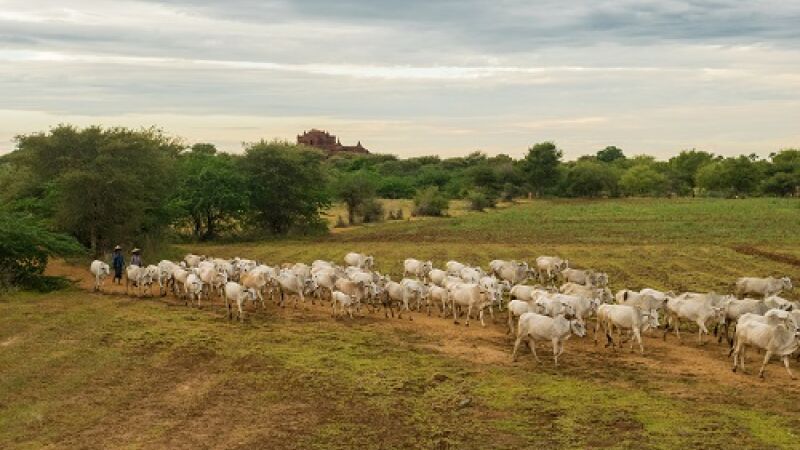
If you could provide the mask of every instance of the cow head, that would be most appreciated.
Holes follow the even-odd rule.
[[[570,320],[570,330],[573,334],[577,336],[582,337],[586,335],[586,328],[583,322],[578,320]]]
[[[370,256],[366,256],[364,259],[364,268],[368,269],[372,269],[374,264],[374,258],[371,254]]]
[[[788,290],[789,291],[793,289],[793,286],[791,281],[789,277],[785,277],[781,278],[782,285],[784,290]]]

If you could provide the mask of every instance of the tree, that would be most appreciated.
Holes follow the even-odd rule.
[[[578,197],[594,197],[602,195],[613,195],[617,187],[617,177],[614,171],[607,164],[591,161],[582,161],[574,164],[568,171],[565,180],[565,188],[567,195]]]
[[[376,184],[367,173],[364,172],[343,173],[334,181],[334,188],[335,196],[343,202],[347,208],[348,218],[348,223],[352,226],[356,221],[356,215],[359,210],[363,210],[365,205],[374,201],[376,194]]]
[[[608,146],[602,150],[598,151],[596,155],[597,160],[603,162],[607,163],[611,163],[617,160],[623,160],[626,158],[622,150],[615,146]]]
[[[755,162],[746,156],[743,155],[735,158],[726,158],[701,167],[696,174],[696,185],[710,192],[716,192],[728,195],[739,195],[748,194],[754,191],[762,179],[761,171]]]
[[[668,162],[671,176],[675,181],[673,184],[679,192],[684,194],[693,190],[696,186],[695,182],[697,173],[700,168],[714,161],[715,158],[713,154],[706,152],[692,149],[681,151],[679,155],[670,158]]]
[[[40,189],[35,195],[49,205],[49,215],[57,229],[70,234],[97,255],[119,242],[126,242],[146,236],[156,236],[172,221],[167,199],[172,189],[174,162],[182,146],[179,141],[165,136],[161,131],[154,128],[141,130],[93,127],[82,129],[62,125],[48,132],[17,137],[18,160],[28,168]]]
[[[190,152],[180,156],[178,174],[179,182],[173,200],[179,208],[181,220],[188,220],[191,224],[195,237],[205,241],[217,237],[221,222],[236,220],[242,216],[246,208],[248,199],[246,178],[239,169],[235,158],[226,154],[216,154],[216,149],[210,144],[201,146],[197,143]]]
[[[250,212],[253,222],[264,226],[274,234],[286,234],[293,228],[300,228],[305,230],[325,228],[325,224],[320,215],[322,209],[330,206],[330,197],[326,185],[327,180],[322,165],[324,155],[319,151],[275,141],[269,142],[263,140],[246,146],[244,158],[241,160],[242,170],[246,175],[249,195]]]
[[[82,253],[83,249],[75,239],[66,235],[52,232],[46,229],[43,224],[29,216],[19,214],[0,211],[0,291],[7,289],[14,286],[44,290],[48,290],[52,286],[43,275],[49,256],[70,256]]]
[[[535,191],[537,196],[543,195],[545,190],[557,184],[559,177],[559,168],[562,152],[554,143],[550,142],[537,143],[529,149],[523,164],[525,174],[526,173],[528,182]]]
[[[619,181],[619,185],[621,189],[626,195],[637,196],[655,196],[662,195],[667,191],[669,182],[666,176],[658,172],[654,169],[644,164],[639,164],[632,167],[625,172],[621,177]]]

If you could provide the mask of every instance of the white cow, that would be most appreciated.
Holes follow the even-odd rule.
[[[446,271],[438,269],[433,269],[428,272],[428,278],[430,282],[441,287],[444,287],[444,283],[448,275]]]
[[[535,313],[529,312],[521,315],[518,322],[517,336],[512,354],[512,360],[516,362],[519,346],[524,340],[531,350],[537,362],[541,362],[535,350],[535,342],[539,340],[550,341],[553,347],[554,362],[556,367],[558,366],[558,357],[562,354],[564,349],[563,344],[572,334],[579,336],[585,336],[585,327],[576,320],[569,320],[562,316],[553,318]]]
[[[466,265],[457,261],[452,260],[447,262],[445,266],[447,271],[449,275],[460,276],[461,270],[467,267]]]
[[[207,258],[203,255],[188,254],[184,257],[184,261],[188,268],[197,268],[201,262]]]
[[[95,291],[100,291],[103,283],[107,277],[110,273],[110,268],[108,264],[102,261],[98,260],[94,260],[90,266],[90,271],[94,278],[95,279],[93,289]]]
[[[766,316],[766,323],[755,320],[747,320],[749,314],[743,316],[737,325],[735,337],[735,346],[731,352],[733,356],[733,371],[737,371],[737,366],[744,371],[744,361],[746,346],[753,346],[765,350],[765,356],[759,372],[759,377],[763,378],[766,365],[773,354],[781,358],[790,377],[796,379],[789,366],[789,356],[796,351],[800,345],[797,328],[787,323],[791,318],[790,313],[779,310],[770,310]]]
[[[464,280],[465,282],[475,284],[479,283],[480,279],[486,274],[480,268],[472,267],[465,267],[461,269],[459,274],[460,278]]]
[[[445,317],[449,302],[449,298],[447,289],[437,285],[428,286],[428,293],[430,302],[440,305],[441,317]]]
[[[271,280],[269,272],[261,270],[257,270],[254,268],[253,270],[240,274],[239,281],[242,286],[246,289],[252,289],[261,304],[262,308],[265,308],[264,293],[271,284]]]
[[[765,298],[764,301],[765,305],[770,309],[779,309],[789,311],[795,309],[795,303],[783,298],[775,295]]]
[[[230,281],[225,284],[224,289],[224,298],[227,310],[227,316],[229,320],[233,318],[232,311],[232,303],[236,304],[238,311],[238,317],[241,323],[244,321],[244,313],[243,308],[244,302],[248,299],[255,302],[257,297],[255,289],[245,287],[236,282]]]
[[[790,291],[793,287],[791,281],[788,277],[777,278],[771,277],[764,278],[746,277],[737,279],[735,292],[737,296],[752,295],[759,295],[765,298],[772,296],[779,293],[784,290]]]
[[[340,313],[344,315],[345,309],[352,320],[354,318],[353,313],[353,308],[357,303],[357,299],[354,298],[354,296],[346,294],[343,292],[337,290],[332,292],[331,296],[332,310],[332,317],[336,317],[337,304],[340,308]]]
[[[374,264],[374,257],[370,255],[361,254],[361,253],[350,252],[345,255],[344,260],[345,264],[348,266],[356,267],[364,269],[369,269],[371,270]]]
[[[536,267],[541,283],[547,283],[554,282],[562,270],[563,271],[569,267],[569,262],[558,257],[544,256],[536,257]]]
[[[129,287],[132,283],[137,289],[137,297],[141,297],[143,287],[147,288],[149,294],[152,296],[152,285],[156,279],[158,274],[158,270],[157,266],[151,265],[146,267],[142,267],[135,265],[129,265],[126,269],[126,294],[128,294]]]
[[[552,317],[563,315],[572,318],[575,316],[575,312],[572,306],[561,297],[564,294],[549,294],[539,295],[535,302],[535,303],[540,310],[540,314],[546,315]]]
[[[514,299],[526,301],[532,301],[536,299],[540,295],[544,295],[549,293],[547,291],[536,286],[520,285],[515,285],[510,289],[509,293],[512,300]]]
[[[431,261],[421,261],[413,258],[409,258],[404,261],[404,270],[403,277],[407,276],[412,275],[424,280],[427,276],[429,272],[433,269]]]
[[[567,268],[560,271],[563,282],[570,282],[587,286],[591,286],[595,285],[596,277],[596,273],[591,270],[584,270],[571,268]]]
[[[610,303],[614,300],[614,298],[610,290],[606,287],[593,287],[569,282],[562,285],[559,289],[560,292],[564,294],[575,295],[594,300],[599,304]]]
[[[202,296],[205,289],[202,281],[198,275],[194,272],[190,272],[187,276],[184,285],[185,292],[186,296],[186,303],[187,305],[195,299],[197,300],[197,306],[200,307],[200,300]]]
[[[511,300],[507,305],[508,314],[507,318],[508,330],[507,334],[512,334],[514,331],[514,324],[521,315],[530,312],[540,313],[540,310],[535,303],[521,300]]]
[[[488,263],[492,273],[502,280],[504,280],[512,284],[519,284],[525,282],[529,276],[530,270],[527,263],[513,260],[512,261],[494,260]]]
[[[321,300],[325,298],[325,294],[327,291],[327,297],[332,300],[332,294],[335,289],[335,283],[338,278],[336,269],[332,267],[324,268],[312,271],[312,279],[317,289],[316,294]]]
[[[285,302],[285,297],[291,295],[295,296],[294,308],[297,308],[299,300],[303,303],[303,308],[307,310],[308,307],[305,301],[305,294],[310,291],[313,286],[313,280],[310,278],[303,280],[302,276],[290,270],[283,269],[276,278],[277,285],[280,293],[280,306],[284,308]]]
[[[713,293],[707,294],[685,293],[668,300],[666,305],[667,319],[667,324],[675,328],[676,336],[681,340],[679,331],[680,325],[680,320],[684,319],[698,324],[698,340],[701,345],[703,343],[702,338],[703,333],[708,334],[707,325],[712,322],[716,322],[720,320],[723,314],[722,307],[724,298]],[[668,331],[666,327],[663,336],[665,340]]]
[[[465,325],[469,327],[469,322],[472,311],[476,310],[482,326],[485,326],[484,318],[484,309],[492,303],[489,294],[478,284],[463,283],[450,290],[449,296],[452,303],[454,323],[458,324],[458,307],[466,308],[467,312]]]
[[[175,270],[180,269],[179,265],[171,261],[167,260],[161,260],[158,265],[158,280],[160,293],[162,296],[166,295],[170,282],[174,284],[173,275]]]
[[[723,307],[723,315],[720,324],[722,328],[718,334],[718,342],[722,341],[723,337],[727,340],[732,347],[733,339],[729,337],[729,327],[733,324],[734,331],[739,318],[743,315],[748,313],[762,315],[766,313],[769,309],[765,303],[760,300],[747,298],[749,299],[730,299]]]
[[[641,334],[648,326],[651,315],[651,311],[643,311],[641,307],[632,305],[614,305],[604,304],[599,307],[597,311],[597,318],[594,341],[596,345],[600,329],[602,328],[607,340],[606,346],[618,346],[614,342],[612,336],[614,328],[618,333],[619,346],[622,344],[622,331],[624,330],[632,332],[634,338],[631,342],[631,352],[633,349],[633,340],[637,342],[640,348],[640,353],[644,354],[644,351]]]
[[[222,296],[222,289],[228,280],[227,272],[218,270],[216,266],[212,264],[205,264],[209,261],[204,261],[197,270],[197,274],[203,282],[207,297],[210,301],[212,292],[217,292]]]
[[[431,314],[431,305],[428,299],[428,289],[423,283],[417,280],[405,278],[399,283],[403,286],[405,294],[404,303],[404,307],[408,308],[411,301],[415,301],[416,310],[420,311],[422,305],[426,304],[428,316]]]

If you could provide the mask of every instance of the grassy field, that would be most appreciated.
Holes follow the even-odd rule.
[[[379,313],[350,320],[332,319],[327,308],[251,310],[244,325],[227,323],[218,300],[198,311],[172,299],[131,299],[116,289],[113,294],[88,294],[85,269],[56,264],[49,270],[81,280],[73,290],[49,294],[20,293],[0,299],[0,448],[475,448],[755,448],[799,448],[800,382],[792,381],[777,363],[770,364],[765,382],[751,374],[759,357],[751,352],[749,374],[732,374],[726,348],[713,342],[700,347],[690,335],[681,345],[673,337],[647,336],[645,356],[593,346],[590,338],[568,340],[559,369],[554,368],[545,345],[538,365],[526,351],[517,363],[510,363],[511,342],[499,319],[486,327],[454,325],[451,320],[415,315],[413,321],[385,319]],[[728,290],[735,276],[785,274],[800,280],[800,204],[796,200],[720,200],[536,201],[497,211],[349,229],[324,238],[219,246],[210,245],[175,248],[223,256],[250,256],[272,263],[322,258],[339,260],[347,250],[374,253],[381,269],[396,274],[404,257],[432,258],[438,265],[450,258],[480,264],[497,257],[530,259],[541,254],[560,254],[579,266],[608,270],[614,288],[651,286],[679,290]]]

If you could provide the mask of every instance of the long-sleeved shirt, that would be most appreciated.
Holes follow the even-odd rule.
[[[136,254],[134,254],[131,258],[131,263],[132,265],[136,265],[142,267],[143,265],[142,259],[140,255]]]
[[[117,253],[113,255],[112,260],[112,266],[116,269],[121,270],[124,266],[125,264],[123,255],[121,253]]]

